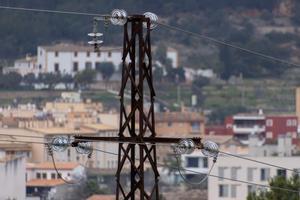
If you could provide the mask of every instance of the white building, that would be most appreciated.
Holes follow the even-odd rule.
[[[211,173],[213,175],[232,179],[236,179],[253,183],[265,185],[268,185],[268,181],[272,178],[279,175],[281,176],[290,177],[292,174],[292,172],[249,161],[233,157],[224,156],[220,156],[217,161]],[[266,188],[261,188],[248,184],[227,180],[210,176],[208,182],[208,200],[246,200],[248,193],[253,192],[258,192]],[[256,160],[292,169],[300,169],[300,157],[250,157]]]
[[[122,62],[122,51],[123,51],[121,47],[105,48],[101,48],[101,52],[94,52],[93,47],[89,46],[72,44],[70,43],[62,43],[53,45],[45,46],[38,46],[37,51],[37,57],[32,57],[26,56],[26,58],[15,61],[14,67],[10,67],[4,68],[4,73],[15,72],[19,73],[23,76],[29,73],[34,73],[36,76],[40,73],[54,73],[69,74],[73,75],[82,70],[87,69],[96,69],[100,67],[101,63],[106,62],[111,62],[114,66],[116,71],[118,71]],[[171,61],[174,68],[178,68],[178,53],[176,49],[167,48],[167,56]]]
[[[27,57],[20,59],[16,60],[13,67],[7,67],[3,69],[3,73],[6,74],[12,72],[16,72],[23,76],[30,73],[36,73],[38,69],[37,62],[37,57],[32,57],[28,55],[25,56]]]
[[[62,44],[58,44],[49,46],[38,46],[37,64],[39,73],[51,73],[59,72],[63,74],[71,74],[73,75],[77,72],[86,69],[96,69],[104,62],[111,62],[115,66],[115,70],[118,71],[122,62],[122,48],[102,48],[100,53],[94,52],[92,47],[88,46],[60,43]],[[169,48],[168,49],[166,57],[171,59],[173,67],[178,67],[178,54],[176,50]]]
[[[8,144],[1,144],[0,151],[0,187],[1,185],[0,194],[0,199],[14,199],[21,200],[25,199],[26,192],[25,179],[25,156],[20,152],[16,153],[12,153],[18,151],[17,149],[27,148],[26,145],[19,145],[15,146],[15,143],[11,149]]]

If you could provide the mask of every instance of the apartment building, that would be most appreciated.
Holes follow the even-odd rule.
[[[211,173],[211,174],[215,175],[220,176],[220,178],[212,177],[210,176],[208,180],[208,200],[246,200],[249,193],[262,191],[266,189],[262,187],[256,187],[250,184],[242,183],[223,179],[222,177],[232,179],[236,179],[253,183],[264,185],[268,185],[270,183],[268,182],[272,177],[279,176],[290,177],[292,174],[292,172],[268,166],[238,158],[227,156],[219,156],[219,157]],[[292,169],[300,169],[300,157],[248,157],[260,161]],[[212,164],[210,161],[209,163],[210,167]]]

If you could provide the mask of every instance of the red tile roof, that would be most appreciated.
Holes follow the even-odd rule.
[[[33,187],[51,187],[65,184],[65,182],[63,180],[59,179],[49,179],[51,180],[43,179],[31,179],[33,180],[27,181],[26,186]]]

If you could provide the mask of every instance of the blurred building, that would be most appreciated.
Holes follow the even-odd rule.
[[[0,144],[0,187],[1,185],[0,199],[25,199],[25,188],[26,190],[25,183],[25,164],[26,156],[31,148],[25,144],[14,144],[5,141],[9,137],[0,136],[1,141]]]
[[[51,199],[50,196],[55,194],[60,187],[64,187],[66,183],[61,179],[59,178],[57,173],[52,162],[44,162],[42,163],[28,163],[26,169],[26,197],[31,198],[36,197],[40,199]],[[72,177],[76,176],[79,178],[73,182],[77,182],[85,178],[84,167],[76,163],[61,162],[57,162],[56,167],[61,176],[66,180],[72,182]]]
[[[229,156],[219,156],[219,157],[211,173],[218,176],[227,178],[232,179],[236,179],[262,185],[269,185],[270,179],[276,176],[290,177],[293,172],[288,171],[268,166],[238,158]],[[231,200],[246,200],[249,193],[255,192],[258,193],[261,191],[265,191],[266,188],[253,186],[253,185],[227,180],[220,178],[210,176],[208,182],[208,200],[222,199]],[[300,157],[283,157],[248,157],[260,161],[288,168],[293,169],[299,170],[300,166]],[[210,166],[212,164],[210,161]]]

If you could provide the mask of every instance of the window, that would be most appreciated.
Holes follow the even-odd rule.
[[[96,62],[95,65],[95,69],[99,71],[100,71],[101,67],[101,63],[100,62]]]
[[[168,127],[171,127],[172,126],[172,122],[168,122]]]
[[[88,50],[87,55],[88,58],[90,56],[90,52]]]
[[[44,52],[40,51],[40,55],[44,54],[42,53]]]
[[[239,168],[237,167],[232,167],[231,170],[231,178],[233,179],[237,179],[238,171]]]
[[[287,176],[286,171],[287,170],[282,169],[277,169],[277,176],[281,176],[286,178],[286,174]]]
[[[270,175],[270,169],[268,168],[263,168],[259,171],[261,171],[260,176],[261,181],[267,181],[269,179]]]
[[[36,177],[37,179],[41,179],[41,173],[36,173]]]
[[[193,122],[191,123],[192,131],[200,131],[200,122]]]
[[[108,53],[108,57],[111,57],[111,52],[109,51]]]
[[[78,52],[76,50],[74,53],[74,57],[77,57],[78,56]]]
[[[229,190],[228,192],[229,188],[228,185],[221,184],[220,186],[219,184],[219,197],[228,197],[228,194]]]
[[[42,65],[40,63],[38,67],[40,69],[42,69]]]
[[[51,173],[51,179],[56,179],[56,174],[55,173]]]
[[[191,167],[195,168],[199,167],[199,157],[189,157],[185,158],[187,159],[187,166],[185,167]]]
[[[59,54],[58,51],[55,51],[55,57],[58,57]]]
[[[73,65],[73,72],[77,72],[78,70],[78,62],[74,62]]]
[[[101,56],[101,52],[97,52],[97,56],[100,57]]]
[[[42,176],[43,179],[47,179],[47,174],[45,173],[43,173]]]
[[[225,176],[225,173],[226,167],[219,167],[218,170],[218,176],[220,177],[219,180],[223,180],[223,178],[220,178]]]
[[[297,120],[292,120],[292,126],[297,126]]]
[[[266,125],[270,127],[271,126],[273,126],[273,120],[272,119],[268,119],[266,122]]]
[[[67,156],[70,157],[71,156],[71,152],[69,148],[67,151]]]
[[[55,62],[54,67],[55,72],[59,72],[59,65],[60,64],[56,63]]]
[[[231,196],[232,198],[236,198],[237,196],[237,185],[231,185]]]
[[[203,157],[203,168],[208,168],[208,158],[207,157]]]
[[[249,181],[253,181],[253,177],[255,168],[248,168],[247,171],[247,180]]]
[[[288,126],[291,126],[292,124],[291,120],[289,118],[286,122],[287,127]]]
[[[85,69],[89,70],[92,69],[92,63],[90,62],[86,62],[85,65]]]

